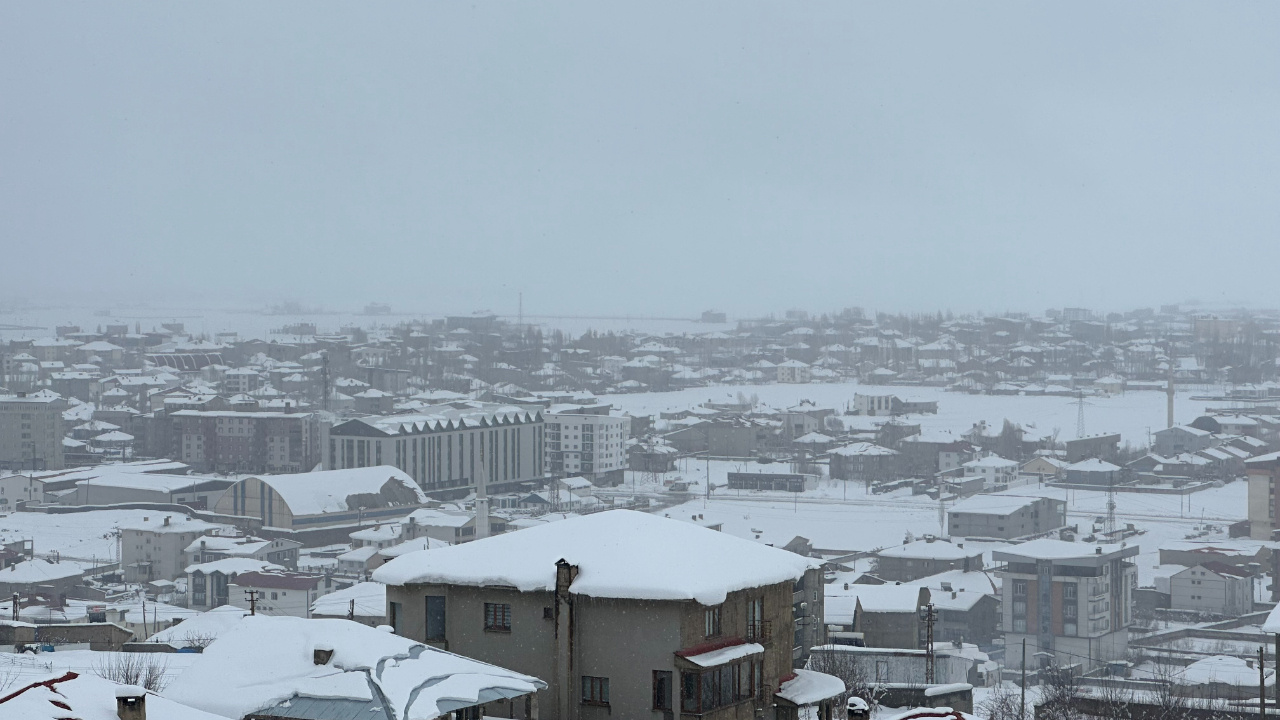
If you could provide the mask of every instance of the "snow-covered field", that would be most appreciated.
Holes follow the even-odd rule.
[[[34,552],[41,557],[57,551],[63,558],[114,563],[118,558],[119,546],[116,530],[123,524],[140,522],[146,517],[154,517],[163,513],[141,510],[112,510],[62,514],[50,514],[30,512],[11,513],[0,516],[0,543],[29,539],[34,540]]]
[[[700,497],[661,511],[675,519],[722,523],[725,532],[781,547],[798,535],[809,539],[817,549],[864,551],[901,543],[909,532],[916,537],[929,533],[944,534],[939,503],[924,496],[913,496],[906,490],[880,495],[867,495],[863,485],[823,479],[817,489],[798,494],[739,491],[717,486],[710,499]],[[1225,525],[1246,517],[1247,483],[1236,482],[1186,496],[1125,493],[1116,493],[1118,526],[1132,523],[1141,534],[1129,540],[1143,550],[1136,560],[1142,585],[1152,585],[1160,544],[1186,538],[1198,526],[1210,524],[1225,532]],[[1058,497],[1068,501],[1068,523],[1078,525],[1086,532],[1094,520],[1106,513],[1106,492],[1072,491],[1029,485],[1009,490],[1010,495]],[[687,459],[674,474],[705,488],[705,463]],[[728,461],[711,461],[712,485],[722,486],[727,473],[745,464]],[[643,475],[636,475],[636,482],[643,482]],[[788,465],[778,465],[783,472]]]
[[[676,391],[612,395],[602,398],[617,408],[635,415],[656,415],[661,412],[687,409],[708,401],[723,402],[735,401],[739,395],[749,398],[756,396],[763,405],[784,409],[806,399],[841,412],[857,393],[894,394],[907,400],[938,401],[939,414],[905,416],[906,421],[919,423],[926,429],[966,432],[977,422],[984,420],[997,433],[1005,419],[1021,424],[1032,435],[1051,435],[1057,430],[1061,441],[1075,438],[1078,413],[1077,401],[1068,397],[1042,396],[971,395],[933,387],[870,386],[850,382],[823,384],[780,384],[700,387]],[[1166,396],[1161,392],[1138,391],[1114,396],[1086,398],[1085,413],[1086,434],[1120,432],[1124,441],[1136,446],[1147,446],[1148,432],[1164,428],[1166,424]],[[1225,404],[1189,400],[1194,391],[1180,391],[1175,402],[1175,419],[1183,424],[1203,414],[1206,405],[1220,406]]]

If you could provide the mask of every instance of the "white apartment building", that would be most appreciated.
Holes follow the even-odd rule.
[[[133,583],[176,579],[185,573],[186,562],[185,549],[197,539],[228,527],[180,515],[158,515],[150,517],[144,517],[142,521],[121,526],[121,565],[125,581]]]
[[[1016,461],[1004,459],[995,454],[965,462],[962,466],[966,478],[979,477],[983,478],[983,486],[985,490],[997,489],[1001,486],[1008,487],[1017,480],[1019,467]]]
[[[18,503],[27,502],[40,503],[44,501],[44,481],[27,475],[16,474],[4,476],[5,471],[0,471],[0,512],[11,512],[17,510]]]
[[[620,483],[627,465],[627,455],[624,447],[630,431],[630,418],[625,416],[568,413],[550,413],[544,418],[547,434],[546,473],[557,476],[580,475],[595,482]]]
[[[463,496],[475,490],[476,479],[485,471],[489,493],[501,493],[520,487],[520,483],[539,481],[544,477],[544,423],[540,408],[469,401],[459,401],[430,407],[419,413],[361,417],[329,427],[321,446],[325,448],[323,460],[325,470],[391,465],[409,475],[425,492],[443,499]]]

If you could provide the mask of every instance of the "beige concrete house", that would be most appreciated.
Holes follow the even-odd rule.
[[[404,637],[547,679],[548,687],[537,694],[537,717],[569,720],[690,717],[751,719],[795,712],[776,701],[775,694],[793,675],[795,624],[821,623],[822,582],[815,560],[690,524],[638,512],[618,510],[574,518],[454,546],[402,555],[373,572],[373,580],[387,584],[387,621]],[[512,717],[530,717],[534,707],[513,707]]]

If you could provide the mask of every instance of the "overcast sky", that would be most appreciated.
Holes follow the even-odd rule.
[[[288,299],[342,309],[377,300],[421,312],[514,311],[520,290],[528,313],[690,315],[714,307],[738,316],[789,309],[1031,310],[1064,305],[1119,309],[1190,299],[1276,306],[1280,245],[1280,3],[687,3],[517,2],[345,3],[55,3],[31,1],[0,4],[0,298],[56,298],[65,291],[108,304],[125,299],[252,306]]]

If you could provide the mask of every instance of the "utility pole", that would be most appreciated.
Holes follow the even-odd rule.
[[[1259,687],[1260,694],[1259,697],[1259,716],[1260,720],[1265,720],[1266,716],[1265,670],[1265,665],[1264,646],[1260,645],[1258,651]]]
[[[1020,660],[1021,665],[1020,672],[1020,683],[1021,687],[1020,696],[1020,707],[1019,720],[1025,720],[1026,686],[1025,669],[1026,639],[1022,638],[1022,650]]]
[[[935,682],[934,624],[937,617],[937,611],[933,603],[929,603],[921,609],[920,614],[926,625],[926,659],[925,684],[930,685]]]
[[[250,615],[256,615],[256,602],[259,591],[255,589],[244,590],[250,605]]]

